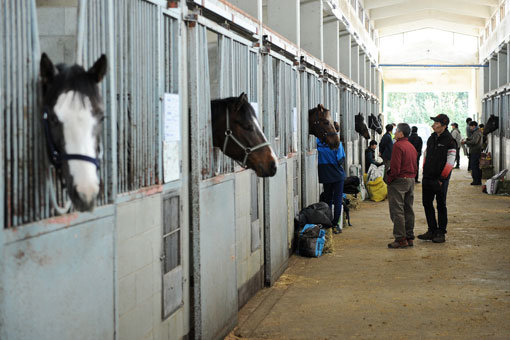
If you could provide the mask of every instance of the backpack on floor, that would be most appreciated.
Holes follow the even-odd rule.
[[[309,257],[321,257],[325,241],[325,232],[320,225],[316,224],[307,224],[299,231],[298,238],[297,253],[302,256]]]

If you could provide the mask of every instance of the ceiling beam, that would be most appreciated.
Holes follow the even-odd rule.
[[[366,10],[370,10],[376,8],[400,4],[407,2],[406,0],[365,0],[364,3],[364,9]]]
[[[429,19],[425,19],[416,21],[399,25],[396,25],[378,29],[378,33],[379,37],[383,37],[417,30],[421,29],[430,28],[451,32],[473,36],[479,36],[479,28],[468,25],[464,25],[456,23],[447,22],[439,20]]]
[[[408,0],[364,0],[364,9],[369,10],[389,6],[408,3],[411,2]],[[486,6],[490,6],[494,10],[499,4],[499,0],[458,0],[461,2],[469,4],[481,5]],[[410,1],[413,2],[428,2],[426,1]]]
[[[410,1],[397,5],[393,5],[370,10],[369,15],[372,20],[377,20],[401,15],[410,14],[418,11],[429,10],[433,10],[474,17],[488,19],[493,12],[491,6],[486,6],[474,4],[467,4],[463,1],[455,0],[446,1],[442,0],[430,0],[424,1],[421,0],[417,1]]]
[[[374,29],[380,29],[403,24],[410,24],[417,21],[428,19],[432,21],[437,20],[446,22],[450,22],[462,25],[466,25],[481,28],[485,26],[485,19],[463,15],[459,15],[437,10],[422,10],[410,14],[400,15],[389,18],[374,20]]]

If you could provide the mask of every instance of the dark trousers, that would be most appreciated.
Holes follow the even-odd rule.
[[[467,154],[468,160],[468,169],[466,170],[471,171],[471,155],[468,151],[468,156]]]
[[[421,154],[418,154],[417,159],[417,171],[415,179],[415,181],[418,181],[419,179],[419,169]]]
[[[481,183],[481,178],[482,176],[480,166],[480,160],[481,152],[472,153],[470,155],[470,162],[472,174],[473,182],[479,184]]]
[[[337,225],[339,222],[342,207],[343,197],[343,192],[344,180],[336,182],[330,183],[323,183],[324,191],[324,198],[325,202],[329,205],[330,209],[332,209],[332,203],[334,206],[333,218],[332,222],[333,226]]]
[[[456,167],[459,168],[460,166],[460,148],[456,148]]]
[[[433,233],[440,232],[438,233],[446,234],[446,229],[448,220],[447,215],[446,199],[449,182],[449,179],[442,182],[440,186],[438,179],[434,180],[423,178],[422,181],[422,201],[424,208],[429,231]],[[435,211],[433,203],[435,198],[436,199],[437,211],[437,221],[436,218]]]

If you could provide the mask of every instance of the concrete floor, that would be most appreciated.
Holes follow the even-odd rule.
[[[447,200],[449,218],[447,243],[439,244],[417,240],[413,248],[391,250],[386,247],[392,239],[392,226],[389,216],[387,200],[377,203],[368,201],[362,203],[359,210],[350,212],[353,226],[334,236],[335,252],[315,259],[292,256],[289,267],[274,286],[261,291],[245,305],[239,313],[239,325],[226,339],[510,339],[510,197],[490,196],[481,192],[481,187],[470,186],[471,178],[465,169],[454,170]],[[416,235],[426,231],[426,222],[421,201],[421,184],[416,184],[415,192]]]

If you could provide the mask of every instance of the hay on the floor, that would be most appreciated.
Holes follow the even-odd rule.
[[[333,253],[334,251],[333,234],[332,229],[334,228],[329,228],[325,229],[325,241],[323,249],[323,254]]]

